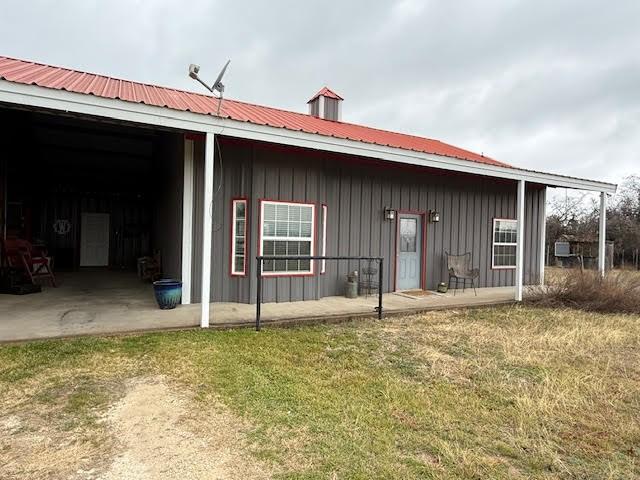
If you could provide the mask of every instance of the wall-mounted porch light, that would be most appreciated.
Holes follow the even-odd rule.
[[[384,216],[385,220],[394,220],[395,218],[395,211],[392,209],[388,207],[385,207],[384,210]]]
[[[430,222],[432,223],[436,223],[440,221],[440,213],[437,211],[431,211],[430,214]]]

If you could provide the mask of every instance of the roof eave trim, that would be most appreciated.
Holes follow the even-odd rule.
[[[89,95],[0,80],[0,102],[101,117],[156,126],[197,132],[222,134],[239,138],[251,139],[321,150],[375,158],[395,162],[492,177],[526,181],[551,186],[611,193],[615,193],[618,187],[614,184],[510,167],[504,167],[426,153],[297,131],[245,122],[214,116]]]

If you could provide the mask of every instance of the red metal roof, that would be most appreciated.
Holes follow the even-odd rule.
[[[126,101],[209,115],[216,115],[218,100],[207,95],[140,83],[22,60],[0,56],[0,79],[13,82]],[[349,123],[324,120],[310,115],[257,105],[229,99],[224,99],[220,113],[221,117],[239,121],[355,141],[419,152],[439,155],[492,165],[509,167],[509,165],[487,157],[436,140],[382,130]]]
[[[345,100],[327,87],[325,86],[306,103],[310,103],[318,97],[322,95],[327,97],[339,100]]]

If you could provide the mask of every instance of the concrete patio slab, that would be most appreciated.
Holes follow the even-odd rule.
[[[182,305],[173,310],[159,310],[155,302],[151,285],[141,281],[131,272],[89,270],[58,275],[59,288],[45,287],[41,293],[21,296],[0,295],[0,342],[29,340],[80,335],[100,335],[164,329],[198,328],[200,320],[200,304]],[[342,297],[327,297],[319,300],[282,303],[267,303],[262,305],[262,325],[272,324],[335,321],[376,314],[377,295],[353,299]],[[435,293],[423,296],[408,295],[401,292],[383,294],[383,309],[386,314],[509,303],[514,300],[514,287],[478,289],[476,297],[472,289],[443,295]],[[211,307],[211,326],[216,329],[255,325],[255,304],[213,303]]]

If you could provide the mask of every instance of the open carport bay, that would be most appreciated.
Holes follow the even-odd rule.
[[[0,294],[0,330],[12,329],[11,338],[23,338],[19,330],[30,331],[29,338],[84,333],[154,328],[145,321],[145,313],[162,316],[154,302],[150,283],[141,281],[136,274],[137,258],[154,255],[161,260],[163,277],[181,278],[183,157],[183,132],[150,129],[128,124],[110,123],[87,117],[69,116],[43,111],[28,111],[0,107],[0,128],[3,133],[3,154],[0,160],[0,186],[3,202],[1,223],[3,248],[13,240],[27,241],[34,249],[45,250],[51,259],[57,288],[47,279],[41,279],[42,292],[23,296]],[[2,249],[2,267],[8,267],[7,248]],[[34,323],[42,325],[35,336],[29,325]],[[19,261],[17,266],[23,275],[26,270]]]

